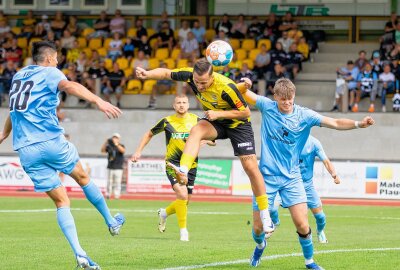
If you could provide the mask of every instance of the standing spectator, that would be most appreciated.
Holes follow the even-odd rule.
[[[111,34],[118,33],[122,36],[126,35],[125,34],[125,19],[122,17],[121,10],[117,9],[116,11],[115,9],[115,16],[110,22],[110,26]]]
[[[201,51],[206,45],[205,35],[206,31],[204,27],[202,26],[201,25],[199,20],[195,20],[193,24],[192,32],[195,36],[197,41],[198,41],[200,48]]]
[[[146,57],[149,58],[151,56],[152,50],[152,49],[149,43],[148,38],[147,36],[143,35],[141,38],[139,43],[138,44],[138,49],[139,51],[143,51]]]
[[[363,71],[358,74],[357,81],[357,89],[356,93],[353,92],[355,91],[350,92],[350,101],[354,100],[354,95],[356,94],[355,101],[352,107],[352,112],[358,112],[358,104],[361,99],[368,96],[370,97],[370,106],[367,112],[374,112],[375,110],[374,105],[377,92],[378,75],[372,71],[372,67],[370,63],[367,62]]]
[[[119,133],[114,133],[111,138],[107,139],[105,143],[102,145],[101,152],[108,154],[108,163],[107,167],[108,171],[108,177],[106,193],[106,198],[110,199],[113,194],[115,199],[119,199],[121,194],[121,185],[123,173],[123,166],[124,160],[125,146],[119,142],[121,137]]]
[[[114,63],[113,66],[113,71],[108,73],[107,76],[106,87],[103,88],[103,93],[105,97],[105,101],[106,100],[110,102],[110,97],[114,92],[117,100],[117,107],[120,108],[121,106],[120,102],[125,85],[126,81],[124,72],[120,69],[118,63]]]
[[[180,58],[189,59],[190,59],[193,61],[197,58],[199,57],[199,45],[197,40],[192,32],[188,32],[188,36],[187,39],[183,40],[181,44],[181,51]]]
[[[61,11],[57,11],[55,15],[55,17],[50,23],[52,31],[53,31],[58,39],[62,39],[61,38],[63,34],[63,31],[66,25],[66,21],[64,20],[63,15]]]
[[[391,32],[395,31],[397,23],[398,23],[397,14],[396,12],[392,12],[391,15],[390,19],[387,23],[386,21],[385,28],[385,32]]]
[[[107,17],[107,15],[106,11],[101,11],[100,16],[100,18],[96,20],[93,26],[93,27],[95,30],[96,31],[92,33],[88,36],[89,40],[91,38],[95,38],[99,37],[106,38],[109,36],[110,26],[110,21]]]
[[[0,107],[3,100],[5,94],[9,94],[10,89],[13,76],[17,73],[16,67],[14,62],[12,61],[7,61],[6,67],[5,68],[2,73],[1,77],[0,86]]]
[[[40,36],[40,37],[44,36],[49,32],[51,31],[51,26],[49,21],[48,20],[48,16],[46,15],[42,15],[41,20],[42,18],[42,21],[36,25],[35,30],[35,36]]]
[[[231,29],[231,38],[242,39],[244,39],[246,36],[247,31],[248,27],[244,20],[244,15],[242,14],[241,13],[238,17],[238,21],[234,23]]]
[[[359,58],[355,61],[355,65],[360,71],[364,70],[365,66],[368,61],[366,58],[366,53],[367,55],[366,51],[362,50],[360,51],[359,52]]]
[[[149,64],[148,60],[145,56],[145,52],[140,50],[138,52],[137,58],[133,59],[133,64],[132,66],[135,70],[138,67],[140,67],[146,70],[150,69],[149,68]]]
[[[188,34],[191,30],[189,26],[189,22],[187,20],[183,20],[181,24],[181,28],[179,29],[178,34],[179,42],[182,42],[188,38]]]
[[[120,33],[118,32],[114,32],[113,34],[113,38],[111,42],[109,44],[107,57],[112,59],[114,61],[119,57],[122,55],[122,49],[123,45],[122,41],[120,37]]]
[[[220,31],[226,32],[225,33],[229,36],[230,36],[232,25],[232,24],[229,19],[228,15],[225,13],[222,18],[217,24],[215,28],[216,34],[218,35]]]
[[[290,47],[294,41],[293,39],[288,36],[288,32],[287,31],[283,31],[285,32],[282,32],[282,37],[277,40],[278,43],[279,41],[282,45],[283,50],[287,53],[289,52]]]
[[[148,36],[147,28],[143,27],[143,21],[141,19],[137,19],[136,23],[135,24],[137,30],[136,35],[137,39],[139,39],[140,40],[142,36]]]
[[[382,112],[386,112],[386,95],[389,94],[394,94],[395,92],[395,77],[393,73],[392,74],[390,66],[391,65],[387,64],[384,66],[384,70],[383,73],[379,74],[379,86],[378,93],[381,97],[382,107]]]
[[[260,79],[264,78],[266,73],[268,70],[268,66],[270,63],[271,59],[270,55],[267,51],[266,46],[265,44],[262,44],[260,48],[260,52],[256,57],[255,62],[255,66],[253,70],[257,75],[258,78]]]
[[[345,92],[344,86],[348,89],[349,93],[355,92],[357,87],[357,80],[359,72],[358,68],[355,66],[353,61],[349,60],[346,67],[338,68],[336,70],[338,78],[336,83],[335,100],[334,106],[331,111],[337,111],[342,103],[342,97]],[[350,100],[349,104],[349,110],[351,110],[351,106],[354,102],[354,94],[350,94],[350,97],[353,96],[353,100]]]
[[[257,39],[258,39],[262,32],[262,28],[263,26],[259,21],[256,15],[252,17],[252,22],[249,26],[247,31],[247,35],[248,37],[256,40]]]

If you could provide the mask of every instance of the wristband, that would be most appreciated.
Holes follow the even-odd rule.
[[[359,123],[359,121],[355,121],[354,124],[356,129],[360,128]]]

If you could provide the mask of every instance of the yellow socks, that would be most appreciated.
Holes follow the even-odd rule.
[[[166,211],[167,216],[171,215],[176,213],[176,200],[174,201],[168,205],[169,206],[165,209]]]
[[[187,200],[183,200],[177,199],[175,202],[175,206],[178,223],[179,228],[186,228],[187,226]]]
[[[180,168],[187,168],[188,171],[192,166],[196,158],[196,157],[193,156],[189,154],[183,153],[181,157],[180,164]]]
[[[259,209],[260,211],[263,210],[264,210],[268,208],[268,202],[267,195],[265,194],[260,196],[259,196],[255,198]]]

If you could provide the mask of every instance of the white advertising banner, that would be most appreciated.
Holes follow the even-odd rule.
[[[317,161],[314,167],[314,184],[318,193],[321,197],[338,198],[352,198],[375,199],[400,199],[400,164],[394,163],[353,162],[333,162],[334,165],[341,179],[341,184],[337,185],[333,183],[333,180],[321,162]],[[241,166],[239,161],[233,161],[232,181],[233,180],[232,195],[244,195],[251,196],[252,194],[250,183],[248,178]]]
[[[21,165],[18,157],[10,157],[2,156],[0,159],[0,189],[5,190],[33,190],[33,184],[29,177],[24,171]],[[107,181],[107,158],[82,158],[81,161],[83,166],[85,170],[89,172],[91,178],[96,184],[100,189],[105,190],[106,185]],[[63,179],[63,185],[69,190],[80,190],[79,186],[71,177],[67,176],[61,176],[61,179]]]

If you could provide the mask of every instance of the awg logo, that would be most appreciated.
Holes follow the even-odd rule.
[[[27,176],[26,175],[22,168],[20,164],[13,162],[7,162],[5,163],[1,163],[0,166],[0,183],[1,181],[12,180],[21,180],[25,178]]]

